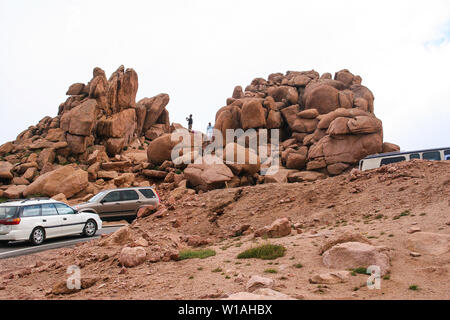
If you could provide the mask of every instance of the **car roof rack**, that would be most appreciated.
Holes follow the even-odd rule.
[[[19,202],[24,200],[22,199],[8,199],[3,203],[14,202]]]
[[[24,203],[28,201],[35,201],[46,200],[50,200],[50,198],[48,197],[31,197],[33,198],[21,199],[22,200],[21,203]]]

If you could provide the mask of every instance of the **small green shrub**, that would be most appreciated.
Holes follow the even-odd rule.
[[[254,258],[266,260],[273,260],[277,258],[285,256],[286,248],[280,245],[278,245],[266,244],[261,246],[249,249],[241,253],[236,257],[239,259],[247,259]]]
[[[181,170],[177,169],[175,172],[175,174],[180,174],[183,172]]]
[[[7,200],[7,198],[0,198],[0,203],[6,202]]]
[[[274,269],[267,269],[263,272],[268,273],[272,273],[273,274],[278,273],[278,271]]]
[[[211,271],[217,273],[219,272],[222,272],[222,268],[219,267]]]
[[[302,268],[304,266],[300,263],[296,264],[293,266],[298,269]]]
[[[411,285],[409,288],[409,290],[415,291],[419,290],[419,286],[417,285]]]
[[[195,258],[204,259],[216,255],[215,251],[211,249],[201,249],[199,250],[183,250],[179,252],[179,256],[178,260],[195,259]]]
[[[358,274],[367,274],[367,268],[362,267],[358,267],[360,268],[353,269],[353,273],[354,272]]]

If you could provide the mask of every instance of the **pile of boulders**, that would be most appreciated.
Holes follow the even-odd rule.
[[[103,69],[97,68],[93,69],[93,79],[88,83],[73,83],[66,93],[69,97],[60,105],[57,117],[45,117],[37,124],[20,133],[16,140],[0,146],[0,197],[17,198],[34,195],[53,196],[62,193],[67,198],[87,196],[106,187],[132,186],[141,175],[139,186],[147,179],[140,172],[148,168],[153,168],[153,164],[147,162],[146,144],[173,129],[170,125],[169,114],[166,108],[170,97],[166,94],[160,94],[152,98],[145,98],[135,103],[138,86],[138,76],[134,70],[121,66],[107,79]]]
[[[360,76],[355,76],[347,70],[342,70],[336,73],[333,80],[330,73],[326,73],[321,76],[315,70],[302,72],[289,71],[285,74],[278,73],[269,75],[268,79],[257,78],[243,91],[240,85],[236,87],[231,98],[227,99],[227,105],[217,112],[215,128],[221,131],[224,137],[227,129],[279,129],[281,141],[281,164],[288,169],[301,170],[314,170],[327,175],[337,175],[355,164],[361,159],[370,154],[399,150],[398,146],[383,142],[382,122],[374,116],[374,97],[371,91],[361,84],[362,80]],[[287,178],[288,172],[280,178]]]

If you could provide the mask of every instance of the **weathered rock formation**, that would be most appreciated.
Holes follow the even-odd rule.
[[[105,181],[111,180],[111,187],[132,185],[135,179],[134,173],[130,172],[133,165],[141,164],[142,168],[135,168],[135,172],[147,168],[145,152],[145,144],[170,131],[169,113],[166,109],[169,99],[168,94],[160,94],[152,98],[145,98],[136,103],[136,95],[138,88],[138,76],[134,70],[121,66],[107,79],[103,69],[97,68],[93,69],[93,79],[88,83],[74,83],[67,91],[68,98],[60,106],[56,117],[45,117],[36,126],[32,126],[18,135],[17,140],[0,145],[0,186],[3,191],[10,190],[2,195],[11,198],[34,195],[42,195],[53,196],[63,192],[67,199],[86,189],[88,182],[94,182],[99,179]],[[107,168],[103,167],[113,160],[117,165]],[[124,152],[130,157],[123,157]],[[120,165],[124,160],[126,165]],[[131,153],[127,149],[136,151]],[[91,191],[96,189],[87,188]]]
[[[268,79],[256,78],[243,92],[240,86],[236,87],[231,98],[227,99],[227,105],[217,112],[215,128],[221,131],[224,137],[226,129],[280,129],[281,145],[280,149],[282,165],[289,169],[319,171],[328,175],[337,175],[355,164],[361,159],[368,155],[382,152],[398,150],[398,146],[383,142],[382,122],[374,116],[374,97],[371,91],[361,84],[362,79],[346,70],[342,70],[336,73],[333,80],[328,72],[321,76],[315,70],[302,72],[289,71],[285,74],[278,73],[269,75]]]

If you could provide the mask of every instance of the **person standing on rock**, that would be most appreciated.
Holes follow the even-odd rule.
[[[208,123],[210,124],[208,124],[206,133],[207,135],[207,141],[211,141],[212,140],[213,132],[213,128],[211,124],[211,122]]]
[[[190,114],[191,115],[187,118],[186,119],[187,123],[188,121],[188,129],[191,133],[192,129],[192,127],[193,121],[192,114]]]

